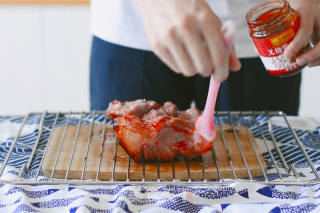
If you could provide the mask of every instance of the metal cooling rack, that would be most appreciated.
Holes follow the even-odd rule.
[[[219,178],[215,179],[207,179],[205,173],[205,167],[202,166],[203,180],[192,180],[189,175],[189,179],[183,181],[175,179],[175,172],[174,163],[172,163],[172,169],[173,179],[164,181],[160,180],[160,171],[158,163],[157,170],[158,179],[155,181],[149,181],[145,180],[145,164],[143,161],[143,175],[141,180],[137,181],[130,180],[129,172],[130,166],[130,160],[128,164],[127,179],[123,181],[115,180],[114,176],[116,164],[116,158],[117,150],[115,145],[113,160],[113,168],[110,180],[99,180],[101,160],[104,142],[106,138],[105,131],[107,125],[111,125],[111,121],[105,117],[105,111],[95,111],[91,112],[56,112],[30,113],[24,116],[22,121],[18,119],[17,123],[22,123],[6,152],[5,157],[0,163],[0,183],[35,184],[123,184],[125,183],[136,184],[224,184],[238,182],[252,182],[264,184],[311,184],[320,183],[320,177],[319,173],[320,167],[320,140],[310,131],[295,130],[291,126],[285,113],[281,112],[215,112],[215,119],[216,128],[219,128],[229,160],[233,175],[233,178],[223,179],[220,174],[220,168],[217,160],[215,158],[217,174]],[[50,177],[43,177],[41,173],[41,169],[45,156],[49,152],[48,147],[51,140],[53,129],[58,126],[64,126],[64,133],[61,142],[62,145],[67,128],[72,125],[77,126],[77,130],[75,144],[77,139],[79,130],[82,125],[90,125],[91,136],[94,125],[104,125],[101,137],[101,145],[99,159],[99,166],[96,172],[96,178],[91,180],[85,180],[84,177],[88,154],[91,141],[91,137],[89,135],[86,156],[83,160],[83,167],[80,179],[68,179],[70,164],[65,179],[60,179],[54,178],[55,168],[53,169]],[[248,178],[238,178],[229,154],[229,149],[233,147],[228,147],[222,127],[225,124],[231,125],[244,163],[248,174]],[[262,176],[260,177],[252,177],[236,131],[236,126],[244,126],[248,135],[252,147],[258,160]],[[21,165],[16,165],[11,163],[16,157],[14,150],[19,148],[19,144],[23,143],[23,137],[22,132],[30,122],[36,123],[38,127],[34,133],[36,138],[32,143],[24,144],[31,151],[25,156],[24,161]],[[267,169],[264,169],[252,139],[255,139],[257,146],[261,147],[266,151],[262,154],[267,165]],[[12,179],[6,179],[4,174],[7,166],[15,167],[16,178]],[[274,125],[274,119],[280,120],[286,125],[281,127]],[[318,145],[314,148],[310,149],[309,144],[311,142]],[[189,159],[186,159],[187,171],[189,172]],[[307,134],[309,141],[300,139]],[[252,138],[249,129],[251,129],[255,138]],[[73,155],[75,150],[73,149],[70,162],[72,162]],[[281,128],[288,134],[282,135]],[[293,151],[288,151],[288,147],[292,147]],[[58,152],[62,149],[60,145]],[[117,139],[115,143],[119,143]],[[37,117],[36,121],[33,120]]]

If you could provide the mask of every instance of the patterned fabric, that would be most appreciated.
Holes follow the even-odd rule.
[[[267,185],[245,182],[228,184],[190,186],[184,185],[135,186],[126,184],[114,185],[26,185],[0,184],[0,212],[135,212],[139,211],[146,212],[272,212],[320,212],[320,184],[306,185]],[[262,139],[265,137],[266,143],[273,147],[272,138],[269,132],[267,116],[258,116],[259,126],[252,117],[234,117],[220,117],[216,122],[238,124],[250,126],[267,164],[267,177],[269,181],[280,180],[276,168],[280,170],[282,178],[286,181],[295,179],[292,174],[288,174],[283,168],[283,164],[276,150],[272,149],[268,150]],[[0,178],[4,180],[17,179],[19,174],[18,168],[29,161],[30,154],[39,134],[39,122],[42,115],[36,114],[30,116],[23,129],[3,174]],[[281,118],[274,117],[272,127],[277,144],[287,162],[295,167],[298,172],[299,178],[308,180],[315,179],[315,177],[299,149],[291,132]],[[291,117],[290,121],[293,125],[297,134],[318,171],[320,170],[320,121],[308,120]],[[23,120],[23,116],[0,116],[0,164],[4,159]],[[26,179],[33,178],[39,165],[55,119],[55,115],[46,115],[40,140],[30,167],[30,171],[26,171],[22,176]],[[77,125],[79,121],[79,116],[73,116],[69,119],[65,116],[58,116],[57,125],[62,127],[68,121],[70,125]],[[90,124],[92,115],[85,115],[80,124]],[[104,115],[97,115],[94,119],[96,123],[104,123]],[[47,177],[39,176],[39,180],[47,180]],[[275,158],[276,162],[272,161],[271,155]],[[264,135],[260,134],[259,127],[260,127]],[[256,179],[263,181],[264,177]]]

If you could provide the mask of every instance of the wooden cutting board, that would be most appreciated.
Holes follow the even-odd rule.
[[[157,162],[151,163],[137,163],[130,159],[122,146],[116,142],[116,134],[111,125],[106,128],[105,140],[101,158],[100,172],[97,179],[104,180],[108,180],[112,179],[112,172],[115,180],[125,180],[128,178],[131,180],[158,180],[172,180],[174,177],[176,180],[201,179],[214,179],[218,178],[218,174],[216,162],[219,166],[221,178],[234,178],[230,163],[219,128],[217,128],[217,136],[213,146],[215,151],[212,150],[195,159],[179,159],[172,162],[159,162],[157,168]],[[58,178],[63,178],[76,179],[80,179],[84,167],[90,132],[90,126],[81,126],[77,140],[76,139],[77,126],[68,126],[63,140],[64,127],[58,127],[54,128],[52,137],[42,166],[42,170],[45,176],[50,177],[56,161],[55,171],[53,177]],[[99,168],[99,156],[102,143],[104,139],[102,135],[103,125],[96,125],[93,129],[89,146],[86,164],[83,175],[83,179],[95,179]],[[248,177],[248,173],[231,126],[223,126],[224,134],[235,173],[237,177]],[[263,175],[255,153],[245,128],[236,126],[237,135],[250,171],[253,177]],[[257,145],[251,132],[249,132],[262,164],[264,170],[266,165]],[[57,153],[62,142],[60,154]],[[114,173],[113,170],[114,158],[115,160]],[[70,171],[67,173],[70,164]],[[116,156],[113,155],[116,150]],[[144,169],[145,175],[142,174]],[[189,164],[189,171],[187,166]],[[73,148],[74,152],[72,157]]]

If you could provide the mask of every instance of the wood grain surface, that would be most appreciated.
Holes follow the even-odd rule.
[[[191,179],[200,180],[205,178],[210,179],[214,179],[218,178],[217,163],[222,178],[234,178],[230,162],[231,161],[237,177],[248,177],[248,173],[235,136],[232,127],[228,126],[223,126],[223,133],[232,160],[229,160],[223,140],[222,135],[217,127],[217,137],[213,146],[214,150],[212,150],[195,159],[176,159],[171,162],[158,162],[138,163],[130,159],[123,147],[116,140],[116,134],[111,125],[107,127],[105,137],[102,136],[102,125],[94,126],[89,145],[90,126],[82,126],[76,139],[77,126],[68,126],[64,139],[62,140],[64,127],[55,127],[42,168],[44,175],[49,177],[56,162],[55,172],[53,177],[60,178],[80,179],[83,173],[83,179],[95,179],[96,177],[101,180],[125,180],[128,178],[131,180],[158,180],[171,180],[174,178],[178,180],[184,180]],[[243,153],[252,176],[261,176],[262,172],[251,143],[252,141],[258,153],[257,154],[261,160],[263,169],[265,169],[266,165],[257,145],[251,132],[248,133],[253,137],[251,142],[244,127],[236,127],[239,142],[243,151]],[[98,175],[100,150],[103,140],[104,141],[101,159],[100,171]],[[62,142],[60,154],[57,153]],[[88,149],[88,155],[85,159],[85,157]],[[114,161],[116,165],[113,167]]]

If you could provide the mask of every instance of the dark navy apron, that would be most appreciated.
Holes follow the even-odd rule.
[[[109,102],[115,99],[122,101],[129,101],[141,98],[150,100],[154,100],[162,104],[166,101],[170,101],[174,103],[181,109],[187,109],[190,105],[191,101],[195,101],[198,108],[203,110],[208,90],[209,78],[205,78],[198,76],[187,78],[173,72],[155,56],[152,52],[129,48],[110,43],[93,36],[91,53],[90,70],[90,102],[91,110],[105,110]],[[301,74],[288,78],[280,78],[272,76],[268,74],[259,58],[249,58],[245,59],[241,59],[242,65],[241,71],[237,72],[231,72],[229,78],[224,82],[221,85],[217,101],[216,110],[238,111],[257,110],[281,110],[291,115],[295,115],[298,113],[300,94]]]

